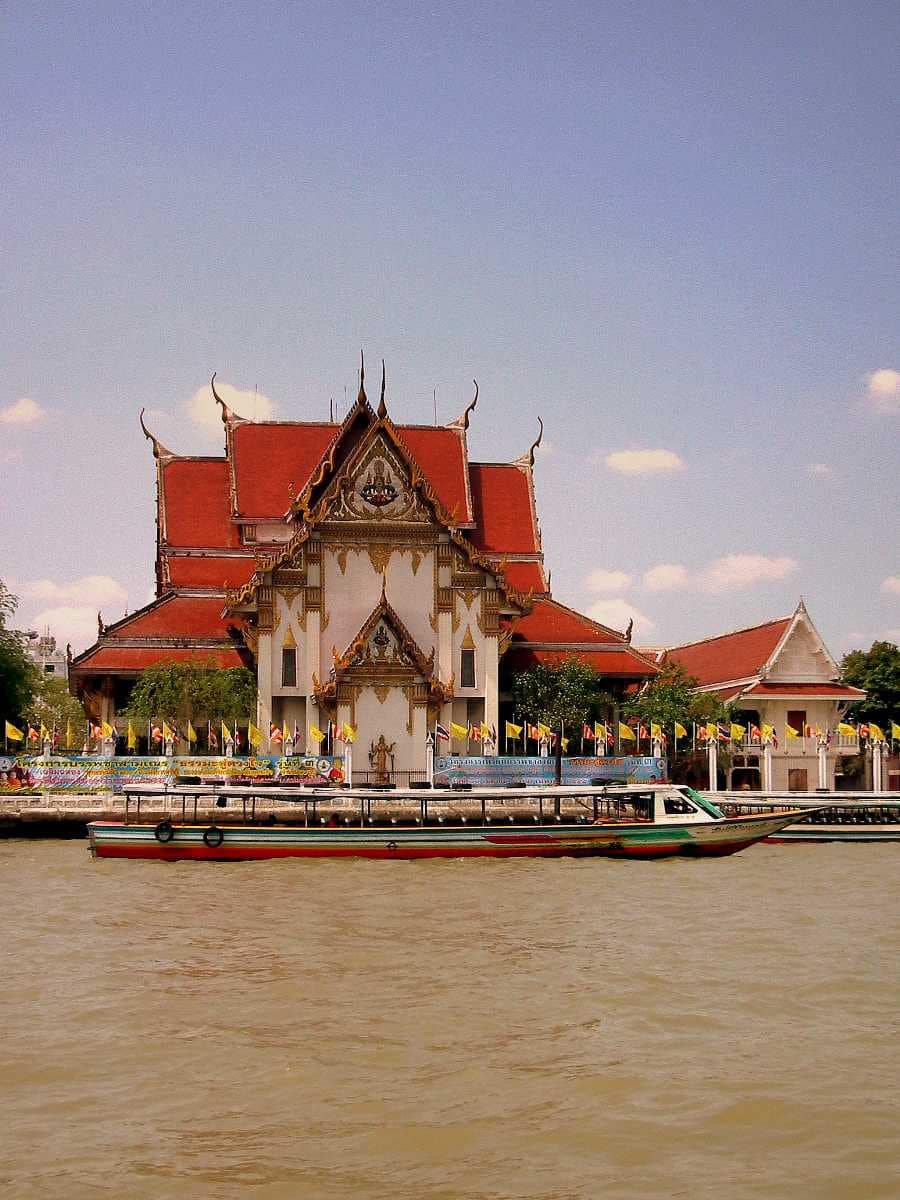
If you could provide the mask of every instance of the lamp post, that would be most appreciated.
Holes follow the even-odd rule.
[[[426,748],[426,779],[429,785],[433,787],[434,775],[434,756],[435,738],[429,730],[425,740]]]

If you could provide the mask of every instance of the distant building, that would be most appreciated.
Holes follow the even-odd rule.
[[[835,788],[842,756],[859,753],[858,739],[839,737],[834,731],[849,706],[865,697],[865,692],[841,683],[839,667],[822,640],[801,600],[792,615],[742,630],[659,651],[655,655],[658,662],[676,662],[699,681],[699,691],[714,693],[736,713],[735,719],[750,726],[772,725],[778,738],[773,760],[773,790],[813,791],[818,785],[818,743],[832,732],[827,751],[828,787]],[[760,746],[748,742],[733,749],[726,786],[760,788],[762,780],[762,755]],[[798,733],[798,738],[787,735],[786,726]]]
[[[25,634],[25,647],[27,655],[35,664],[43,675],[58,678],[64,681],[68,680],[68,658],[65,652],[57,648],[56,640],[46,628],[43,634],[32,630]]]

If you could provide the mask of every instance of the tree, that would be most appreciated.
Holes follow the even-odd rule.
[[[655,722],[671,733],[675,720],[689,728],[692,723],[716,722],[729,719],[727,709],[719,697],[712,693],[696,691],[698,680],[688,674],[681,665],[675,662],[668,662],[641,692],[624,706],[625,717],[634,716],[647,723]]]
[[[539,664],[529,670],[515,675],[512,681],[512,694],[515,712],[520,718],[544,723],[554,729],[565,727],[571,730],[579,730],[583,722],[590,720],[614,700],[600,688],[600,677],[594,669],[574,658],[569,658],[558,664]]]
[[[40,675],[26,654],[24,640],[21,634],[9,628],[8,623],[18,607],[18,598],[11,594],[5,584],[0,579],[0,718],[10,720],[14,724],[21,719],[30,701]]]
[[[250,716],[255,712],[257,692],[256,679],[252,672],[244,668],[220,669],[211,659],[205,662],[160,663],[145,670],[135,686],[126,710],[127,717],[132,720],[173,719],[185,726],[188,720],[203,719],[231,719]]]
[[[25,711],[25,715],[30,723],[37,729],[42,723],[47,730],[55,730],[64,738],[69,723],[80,745],[84,733],[86,717],[81,704],[71,695],[65,682],[58,677],[38,675],[35,690],[31,700]]]
[[[896,644],[886,641],[875,641],[868,651],[857,650],[846,654],[841,665],[841,675],[843,683],[866,690],[866,699],[852,706],[847,715],[848,719],[874,722],[887,732],[887,727],[892,720],[900,720],[900,649]]]

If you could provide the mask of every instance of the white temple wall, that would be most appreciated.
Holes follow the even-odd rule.
[[[409,708],[407,698],[402,689],[392,688],[387,691],[382,702],[373,687],[365,687],[356,701],[356,713],[358,737],[354,747],[354,769],[360,771],[370,769],[368,756],[373,743],[377,743],[382,733],[387,743],[394,743],[394,768],[399,771],[424,769],[425,759],[425,734],[423,721],[419,740],[422,745],[417,744],[415,725],[413,734],[408,733]]]
[[[766,678],[774,680],[813,682],[819,680],[830,680],[833,675],[833,669],[816,638],[805,624],[798,622]]]

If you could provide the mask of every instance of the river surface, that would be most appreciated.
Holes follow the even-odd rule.
[[[900,1194],[900,845],[756,846],[731,859],[660,861],[278,862],[228,865],[91,861],[84,842],[0,842],[3,927],[0,954],[0,1195],[15,1200],[104,1198],[450,1200],[682,1197],[878,1200]]]

